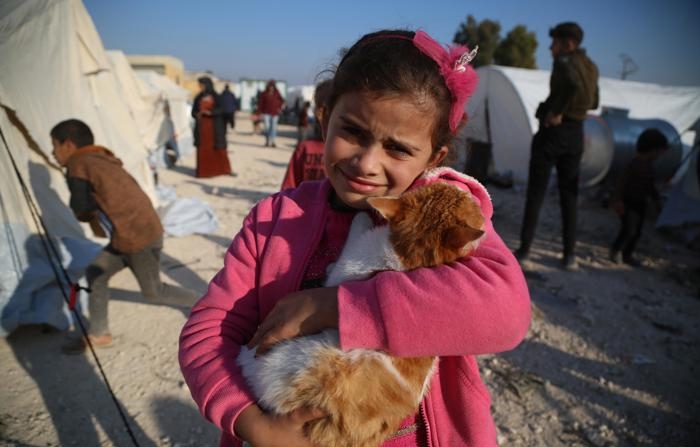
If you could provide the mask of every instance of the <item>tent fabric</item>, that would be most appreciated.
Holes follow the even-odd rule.
[[[548,96],[550,72],[545,70],[531,70],[491,65],[478,68],[479,84],[475,93],[466,108],[469,120],[464,132],[467,138],[475,141],[491,143],[494,167],[497,172],[512,172],[515,181],[526,182],[530,153],[530,142],[538,126],[535,116],[536,107]],[[603,109],[611,107],[629,110],[629,117],[633,119],[663,119],[673,125],[688,148],[692,143],[695,133],[690,129],[700,116],[700,87],[678,87],[605,78],[599,78],[600,107],[590,114],[599,115]]]
[[[60,0],[49,2],[38,0],[8,0],[2,2],[2,15],[0,19],[0,56],[4,62],[0,67],[0,82],[2,86],[2,104],[14,110],[47,159],[51,158],[51,146],[48,132],[55,123],[70,118],[80,118],[90,126],[98,143],[111,149],[121,158],[127,169],[150,196],[154,197],[152,176],[145,157],[146,152],[128,105],[123,101],[119,87],[100,39],[85,8],[79,0]],[[51,74],[51,82],[47,82],[46,73]]]
[[[165,76],[150,70],[133,70],[122,50],[108,50],[107,52],[113,72],[118,81],[120,90],[138,127],[142,142],[150,155],[149,160],[152,169],[170,167],[165,152],[165,146],[170,145],[179,158],[188,155],[194,151],[190,110],[188,102],[189,91],[177,85]]]
[[[690,167],[681,181],[675,184],[663,209],[656,222],[656,227],[678,226],[682,226],[691,224],[700,225],[700,189],[698,185],[697,167],[698,163],[698,151],[695,151],[689,161]]]
[[[700,178],[700,136],[700,119],[695,123],[696,137],[692,152],[688,154],[687,159],[683,166],[684,170],[680,180],[674,184],[656,222],[656,228],[679,228],[686,242],[691,242],[700,236]]]
[[[148,85],[138,77],[132,68],[123,52],[116,50],[108,50],[107,52],[112,72],[117,79],[119,91],[129,107],[130,112],[138,128],[143,146],[150,152],[167,142],[167,136],[160,130],[166,118],[164,101],[160,94],[160,91]]]
[[[162,205],[159,214],[166,234],[170,236],[182,236],[190,234],[210,234],[215,233],[218,228],[218,220],[212,207],[207,203],[195,198],[179,198],[173,186],[158,185],[156,188],[159,200]]]
[[[18,265],[21,269],[21,276],[13,275],[9,283],[3,282],[3,298],[0,331],[0,336],[6,336],[20,325],[39,324],[48,324],[60,330],[66,330],[73,321],[64,300],[68,296],[69,290],[62,277],[60,284],[56,280],[55,273],[56,263],[52,266],[46,251],[45,243],[35,234],[25,239],[24,250],[16,253]],[[65,237],[60,239],[51,237],[52,244],[60,254],[62,265],[71,281],[86,285],[82,275],[90,260],[95,257],[102,247],[88,239]],[[80,308],[86,309],[87,295],[81,291],[79,299]],[[11,245],[1,244],[0,255],[4,256]],[[5,296],[5,285],[13,285],[13,291]],[[3,270],[3,281],[11,271]]]
[[[45,253],[40,250],[40,230],[31,216],[29,202],[21,189],[20,178],[27,184],[31,201],[35,203],[50,233],[50,238],[63,254],[62,261],[73,281],[78,281],[85,268],[107,240],[93,238],[75,218],[68,206],[69,194],[63,173],[53,160],[49,131],[57,122],[70,118],[82,119],[91,127],[97,143],[111,149],[124,163],[125,168],[155,202],[154,182],[142,129],[125,98],[124,87],[118,78],[91,19],[80,0],[4,0],[0,5],[0,115],[0,129],[3,138],[0,142],[0,227],[0,268],[2,283],[0,290],[1,335],[6,335],[22,323],[49,323],[60,329],[67,327],[71,322]],[[17,165],[17,173],[12,165],[12,159]]]
[[[196,198],[176,198],[171,204],[164,208],[161,214],[161,220],[166,233],[171,236],[182,236],[192,234],[210,234],[215,233],[218,228],[218,220],[211,205]]]
[[[194,147],[192,130],[193,126],[191,115],[191,105],[189,102],[189,90],[179,86],[165,76],[150,70],[135,70],[134,73],[151,91],[158,92],[160,99],[168,105],[169,113],[169,121],[172,126],[171,133],[174,138],[174,143],[179,156],[184,157],[194,152]]]

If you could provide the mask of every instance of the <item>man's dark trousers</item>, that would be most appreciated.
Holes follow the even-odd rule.
[[[526,252],[530,249],[534,236],[541,207],[546,191],[552,167],[556,167],[562,217],[562,227],[563,249],[564,256],[570,256],[574,254],[576,239],[577,201],[580,165],[583,149],[583,121],[565,120],[560,125],[552,127],[540,127],[532,141],[525,209],[521,231],[521,241],[520,250]]]

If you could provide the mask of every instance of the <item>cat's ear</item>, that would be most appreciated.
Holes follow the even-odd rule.
[[[386,219],[389,219],[394,216],[400,207],[398,198],[392,197],[371,197],[367,199],[368,203]]]
[[[445,244],[452,249],[459,250],[466,247],[467,245],[483,236],[484,232],[483,230],[473,228],[469,226],[455,226],[446,230],[445,235]]]

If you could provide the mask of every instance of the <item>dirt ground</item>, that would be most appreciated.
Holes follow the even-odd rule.
[[[584,191],[580,199],[579,270],[570,272],[559,269],[560,233],[558,200],[555,190],[546,197],[531,261],[525,266],[535,315],[528,336],[518,348],[510,352],[480,357],[484,379],[491,390],[500,446],[689,446],[700,445],[700,387],[696,384],[700,355],[700,255],[673,237],[656,232],[648,220],[639,249],[642,268],[611,264],[607,259],[607,246],[617,230],[617,219],[601,205],[594,191]],[[110,324],[117,341],[110,347],[97,350],[97,359],[90,355],[64,356],[59,349],[64,334],[41,327],[22,327],[0,342],[0,446],[212,446],[218,444],[218,431],[200,416],[178,371],[177,338],[186,316],[178,309],[141,303],[136,280],[125,270],[111,281]],[[202,292],[222,263],[222,256],[250,207],[261,198],[277,190],[294,145],[295,128],[282,126],[277,148],[263,148],[263,137],[252,134],[250,122],[242,113],[237,120],[237,131],[229,133],[229,154],[238,177],[194,178],[194,155],[189,155],[174,168],[160,173],[160,183],[174,186],[179,197],[198,197],[213,206],[221,226],[215,234],[166,238],[162,265],[164,279]],[[510,248],[516,248],[524,197],[522,185],[505,190],[488,185],[495,207],[494,224]],[[104,371],[114,398],[99,371]]]

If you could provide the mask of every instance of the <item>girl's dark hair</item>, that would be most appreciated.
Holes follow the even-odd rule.
[[[420,51],[413,43],[414,32],[405,30],[384,30],[364,35],[345,53],[337,67],[333,79],[332,90],[327,101],[328,115],[332,111],[339,98],[346,93],[368,93],[377,97],[392,96],[411,96],[415,105],[433,116],[432,136],[433,152],[437,151],[443,146],[451,147],[454,137],[449,127],[449,120],[452,97],[435,61]]]
[[[67,140],[72,141],[78,149],[79,148],[94,144],[94,137],[92,132],[88,125],[77,119],[69,119],[58,123],[51,129],[50,134],[52,138],[56,139],[59,143],[63,143]]]

